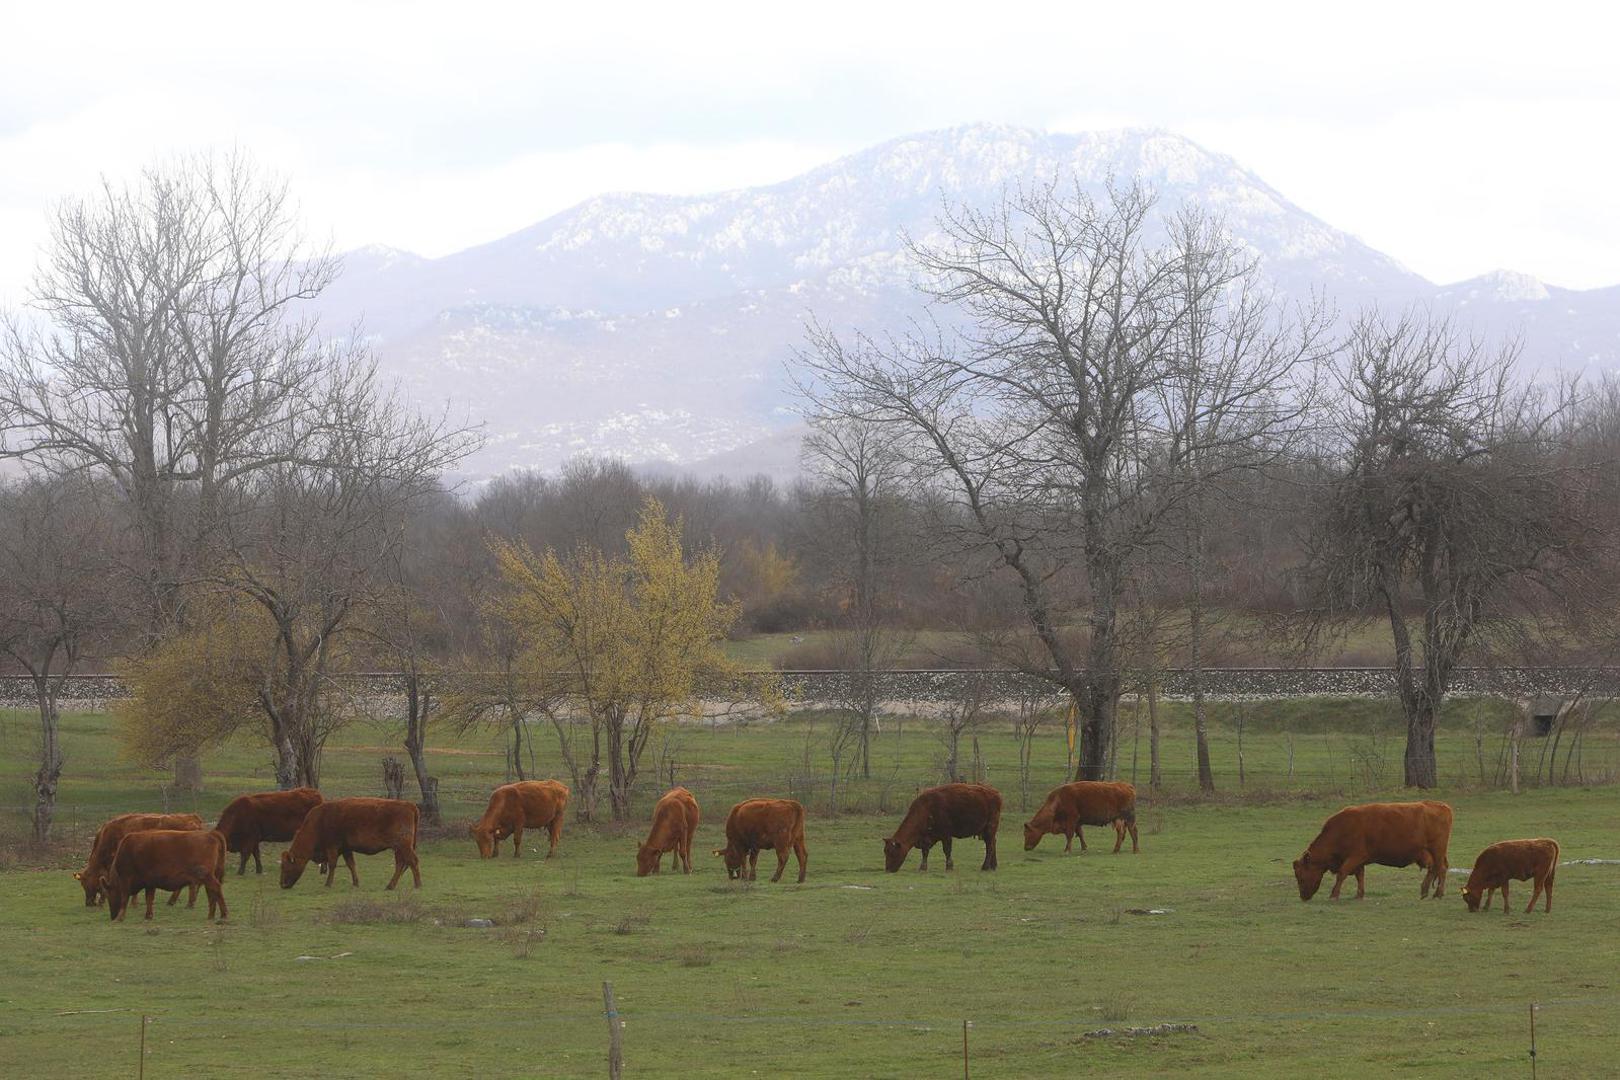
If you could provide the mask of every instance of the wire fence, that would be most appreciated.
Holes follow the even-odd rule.
[[[88,1046],[93,1039],[104,1058],[123,1042],[139,1075],[149,1064],[157,1071],[190,1061],[199,1048],[211,1053],[220,1041],[263,1033],[284,1039],[306,1033],[326,1041],[384,1036],[387,1044],[400,1035],[427,1037],[443,1033],[460,1040],[499,1035],[510,1052],[517,1053],[528,1038],[554,1049],[566,1046],[577,1055],[600,1051],[604,1062],[621,1047],[630,1064],[666,1053],[677,1040],[689,1046],[717,1046],[731,1029],[755,1027],[843,1032],[842,1044],[828,1056],[846,1062],[852,1049],[848,1042],[860,1032],[899,1031],[935,1037],[934,1054],[955,1057],[959,1046],[964,1070],[973,1068],[973,1039],[1041,1032],[1068,1035],[1080,1048],[1094,1041],[1226,1036],[1241,1039],[1261,1026],[1418,1022],[1474,1017],[1514,1017],[1515,1023],[1500,1025],[1500,1040],[1519,1047],[1524,1071],[1531,1074],[1538,1057],[1558,1059],[1557,1036],[1538,1045],[1534,1024],[1540,1015],[1612,1014],[1620,1008],[1620,995],[1573,996],[1532,1001],[1483,1001],[1473,1004],[1241,1012],[1223,1011],[1168,1013],[1132,1023],[1090,1015],[1012,1016],[839,1016],[765,1012],[640,1009],[620,1003],[607,983],[604,998],[612,1004],[599,1011],[543,1011],[541,1025],[521,1024],[506,1009],[445,1017],[414,1015],[396,1020],[361,1018],[326,1019],[232,1014],[226,1006],[201,1015],[132,1006],[30,1015],[13,1011],[0,1020],[0,1034],[10,1039],[44,1036],[70,1038]],[[1428,1055],[1441,1048],[1428,1036],[1422,1049]],[[795,1066],[802,1071],[815,1063],[795,1056]],[[412,1045],[419,1052],[424,1046],[419,1037]]]

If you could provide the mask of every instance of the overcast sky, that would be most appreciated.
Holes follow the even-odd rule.
[[[238,143],[291,178],[313,232],[343,248],[382,242],[435,256],[506,234],[602,190],[627,189],[687,193],[775,181],[842,153],[906,132],[986,120],[1064,131],[1137,125],[1169,128],[1233,156],[1300,205],[1442,283],[1505,266],[1572,288],[1620,284],[1620,70],[1614,49],[1620,21],[1596,4],[1189,5],[1143,13],[1149,4],[770,4],[300,3],[3,3],[0,42],[0,303],[20,301],[52,201],[176,151]]]

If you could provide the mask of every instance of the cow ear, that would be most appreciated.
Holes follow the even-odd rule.
[[[83,876],[82,872],[74,872],[72,876],[73,876],[74,880],[79,881],[83,881]]]

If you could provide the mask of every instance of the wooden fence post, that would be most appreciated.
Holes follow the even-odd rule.
[[[970,1025],[968,1020],[964,1018],[962,1028],[962,1043],[964,1080],[969,1080],[968,1030]]]
[[[610,1080],[620,1080],[622,1068],[621,1026],[611,983],[604,981],[603,986],[604,1005],[609,1029],[609,1045],[608,1060]]]
[[[144,1079],[145,1041],[148,1018],[144,1013],[140,1018],[139,1045],[138,1070],[138,1078]]]
[[[1537,1058],[1535,1028],[1535,1016],[1537,1005],[1531,1002],[1530,1009],[1530,1059],[1532,1070],[1532,1080],[1535,1078],[1537,1069]]]

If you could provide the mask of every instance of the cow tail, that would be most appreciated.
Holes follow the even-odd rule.
[[[413,850],[418,843],[419,837],[420,815],[420,808],[414,803],[411,804],[413,815],[413,829],[412,842]]]

